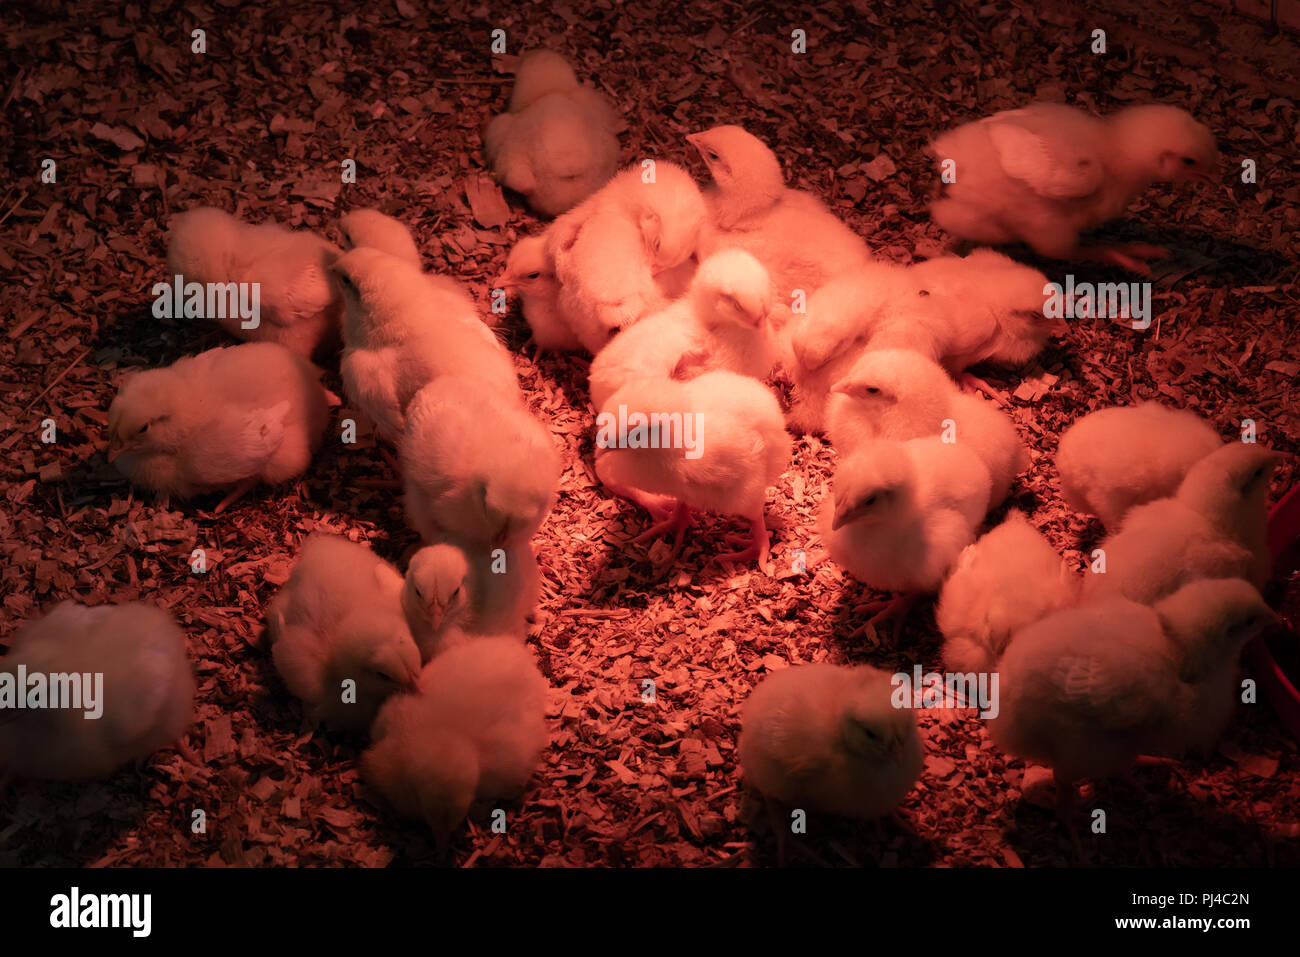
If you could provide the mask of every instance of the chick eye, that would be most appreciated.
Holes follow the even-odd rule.
[[[865,499],[862,504],[865,506],[869,506],[873,505],[877,500],[878,496],[877,494],[873,494]]]
[[[459,595],[461,591],[461,587],[459,586],[451,593],[450,598],[455,599]]]
[[[527,274],[525,278],[532,280],[539,278],[541,274],[540,271],[534,271]]]
[[[930,294],[929,290],[923,289],[918,291],[918,295],[924,297],[929,296]]]
[[[142,435],[146,433],[150,427],[151,423],[150,422],[146,422],[137,430],[137,434]]]
[[[706,157],[711,160],[716,160],[719,158],[719,154],[713,150],[706,150]]]
[[[1191,157],[1185,157],[1181,160],[1185,166],[1192,166],[1196,165],[1196,160]]]
[[[393,680],[390,675],[382,671],[377,671],[376,675],[382,680],[391,682]]]

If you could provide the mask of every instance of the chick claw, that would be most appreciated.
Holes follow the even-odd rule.
[[[688,505],[678,501],[670,517],[657,523],[632,540],[635,544],[650,540],[670,531],[674,532],[674,543],[673,548],[665,563],[673,561],[680,552],[685,532],[692,523],[691,512]]]
[[[766,568],[770,552],[769,538],[763,517],[750,518],[751,527],[750,536],[735,535],[727,536],[726,540],[733,544],[746,544],[745,548],[735,552],[723,553],[716,556],[718,561],[739,564],[756,560],[760,568]]]
[[[1147,244],[1130,244],[1112,246],[1080,248],[1075,253],[1080,258],[1117,266],[1144,277],[1151,277],[1151,269],[1145,260],[1158,260],[1168,258],[1170,254],[1165,248]]]
[[[874,601],[867,605],[867,611],[879,609],[848,637],[852,639],[864,636],[868,630],[888,621],[895,621],[898,631],[901,631],[913,606],[918,599],[919,595],[912,594],[908,595],[898,595],[891,599]]]

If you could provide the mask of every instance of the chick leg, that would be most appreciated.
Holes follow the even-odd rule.
[[[1053,773],[1057,794],[1057,811],[1058,817],[1070,836],[1076,854],[1082,859],[1083,852],[1075,818],[1077,807],[1077,798],[1074,781],[1070,780],[1058,769],[1054,769]]]
[[[645,509],[658,522],[664,522],[675,513],[676,501],[670,497],[642,491],[633,487],[602,480],[605,488],[615,495],[633,502]]]
[[[739,551],[721,554],[717,556],[718,561],[738,564],[755,560],[761,569],[766,566],[769,555],[770,544],[763,513],[750,518],[751,531],[747,547]],[[747,540],[739,536],[727,539],[737,545]]]
[[[686,530],[692,523],[690,507],[682,502],[678,502],[672,516],[654,525],[632,541],[639,543],[657,537],[669,531],[674,532],[674,545],[667,561],[672,562],[680,552]]]
[[[968,391],[982,393],[1000,407],[1006,408],[1007,403],[999,392],[985,380],[968,372],[962,372],[957,379],[958,386]]]
[[[257,485],[259,479],[255,478],[251,478],[242,481],[235,486],[217,505],[213,510],[213,514],[220,514],[228,507]]]

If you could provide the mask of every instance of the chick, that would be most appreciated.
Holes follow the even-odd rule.
[[[10,652],[0,660],[0,673],[29,704],[33,675],[47,676],[51,695],[55,694],[55,675],[73,675],[81,694],[63,707],[43,707],[18,710],[14,701],[6,702],[0,726],[0,772],[31,778],[82,782],[105,777],[122,765],[178,743],[192,722],[196,686],[187,653],[185,635],[167,612],[141,602],[90,608],[65,600],[45,615],[20,627],[9,640]],[[27,684],[19,684],[18,668],[25,668]],[[65,694],[78,687],[60,682]]]
[[[641,540],[674,531],[673,558],[679,553],[692,508],[748,518],[751,532],[743,550],[718,556],[720,561],[766,563],[769,547],[764,515],[765,490],[779,479],[790,459],[791,445],[776,397],[758,380],[720,369],[683,382],[669,379],[635,379],[618,390],[602,408],[597,421],[596,476],[612,487],[628,487],[675,500],[672,515],[642,534]]]
[[[379,250],[422,269],[420,254],[412,232],[401,222],[374,209],[365,208],[352,211],[342,217],[340,225],[345,251],[363,247]]]
[[[401,610],[402,576],[369,549],[336,535],[314,533],[305,540],[290,576],[266,609],[273,663],[290,692],[303,701],[313,719],[344,730],[368,727],[386,697],[397,691],[413,687],[420,668],[420,654]]]
[[[509,253],[505,268],[495,281],[493,286],[509,293],[517,293],[521,300],[523,316],[531,331],[536,346],[541,350],[562,352],[581,351],[583,344],[568,323],[559,307],[559,283],[555,275],[554,265],[546,252],[546,240],[544,235],[521,237]]]
[[[579,83],[570,66],[557,54],[543,49],[526,55],[520,65],[509,111],[493,118],[484,129],[485,155],[499,182],[525,197],[530,207],[541,215],[554,216],[567,211],[604,185],[617,169],[619,147],[616,135],[620,123],[608,100],[594,88]]]
[[[1000,662],[1000,709],[988,726],[994,743],[1013,755],[1051,765],[1056,780],[1058,808],[1064,818],[1073,807],[1077,780],[1108,777],[1128,769],[1139,755],[1162,751],[1181,751],[1218,733],[1232,712],[1235,659],[1243,646],[1271,617],[1257,594],[1244,582],[1198,580],[1151,608],[1114,595],[1054,613],[1015,634]]]
[[[1056,459],[1064,499],[1079,512],[1098,516],[1108,529],[1117,529],[1126,513],[1135,506],[1173,495],[1190,467],[1224,444],[1209,424],[1192,412],[1168,408],[1156,402],[1144,402],[1135,406],[1103,409],[1082,417],[1061,435]]]
[[[924,751],[911,709],[893,707],[890,674],[868,666],[847,667],[821,663],[796,666],[777,671],[759,683],[742,706],[739,754],[744,778],[767,798],[795,807],[859,819],[879,818],[896,808],[920,776]]]
[[[945,443],[935,436],[900,442],[882,439],[870,440],[839,460],[832,484],[832,494],[825,497],[818,526],[831,558],[864,584],[882,590],[904,593],[862,624],[862,630],[903,614],[918,594],[936,592],[964,549],[975,540],[975,531],[987,512],[991,485],[989,470],[967,445]]]
[[[372,746],[362,755],[361,774],[404,817],[423,820],[442,839],[464,819],[475,799],[510,798],[522,792],[549,740],[545,716],[547,685],[529,649],[515,637],[484,638],[453,646],[429,662],[420,673],[418,693],[396,696],[385,704],[372,729]]]
[[[557,299],[562,315],[589,351],[596,354],[613,334],[667,303],[656,277],[686,263],[696,252],[700,231],[706,219],[706,206],[697,186],[685,170],[667,161],[657,161],[651,178],[648,170],[636,165],[620,173],[594,195],[556,220],[546,232],[546,252],[553,262],[560,287]]]
[[[939,366],[918,352],[902,349],[873,349],[863,354],[844,379],[833,385],[827,411],[830,440],[841,453],[849,452],[872,436],[901,440],[941,434],[945,441],[968,445],[988,468],[992,481],[990,508],[1004,501],[1015,478],[1028,466],[1028,453],[1013,421],[993,404],[960,391]]]
[[[344,347],[340,368],[348,398],[373,422],[380,438],[396,443],[406,424],[407,407],[420,388],[437,376],[452,375],[480,380],[476,389],[522,400],[511,356],[478,317],[474,303],[459,284],[445,277],[422,274],[417,267],[374,249],[358,248],[341,256],[334,267],[345,292]]]
[[[259,308],[256,327],[244,328],[249,321],[238,315],[210,316],[235,337],[246,340],[278,342],[304,358],[325,358],[337,349],[342,305],[340,294],[329,279],[328,267],[339,252],[331,243],[307,231],[291,231],[275,223],[246,224],[220,209],[201,207],[174,216],[166,240],[169,273],[182,276],[186,283],[257,283]]]
[[[1135,507],[1128,512],[1118,531],[1108,536],[1099,547],[1105,563],[1094,562],[1095,572],[1085,575],[1085,595],[1118,593],[1147,605],[1200,578],[1243,578],[1261,589],[1270,577],[1271,562],[1267,544],[1267,497],[1270,478],[1281,456],[1254,444],[1232,443],[1217,449],[1191,467],[1174,496]]]
[[[945,163],[956,164],[930,212],[936,223],[957,238],[990,245],[1023,241],[1043,256],[1056,259],[1093,258],[1145,274],[1151,272],[1143,260],[1165,252],[1153,247],[1083,249],[1079,244],[1079,234],[1120,216],[1154,182],[1214,182],[1219,159],[1212,133],[1181,109],[1163,105],[1134,106],[1102,118],[1063,104],[1036,103],[1022,109],[1001,112],[957,128],[938,137],[931,146],[943,172]]]
[[[398,447],[405,484],[405,506],[408,523],[430,544],[448,539],[466,549],[512,549],[528,542],[550,511],[555,499],[563,463],[547,428],[516,401],[485,391],[477,381],[449,375],[436,379],[418,393],[410,405],[406,430]]]
[[[470,554],[451,544],[439,544],[423,548],[410,558],[401,601],[408,622],[425,663],[446,648],[450,635],[522,634],[528,617],[536,606],[540,590],[540,575],[532,546],[525,542],[508,551],[476,549]]]
[[[598,353],[590,366],[589,383],[593,406],[601,409],[614,392],[632,379],[640,377],[687,379],[706,371],[725,369],[758,379],[766,378],[775,363],[776,355],[768,320],[773,305],[770,278],[761,264],[743,250],[723,250],[702,262],[684,299],[624,330]]]
[[[209,491],[230,490],[214,510],[220,512],[259,482],[278,484],[302,475],[320,444],[329,416],[327,395],[319,381],[320,371],[282,345],[270,341],[215,349],[178,360],[170,366],[138,373],[125,380],[108,411],[108,460],[135,484],[167,496],[186,498]]]
[[[721,126],[686,137],[702,157],[716,185],[707,196],[710,208],[710,225],[701,243],[701,253],[706,256],[720,248],[739,247],[751,252],[770,272],[778,300],[790,305],[797,289],[809,296],[834,276],[860,269],[871,259],[866,243],[812,194],[786,187],[782,168],[776,156],[762,141],[738,126]]]
[[[940,591],[935,613],[936,623],[945,640],[943,657],[950,670],[961,673],[985,673],[993,671],[1012,636],[1022,628],[1076,602],[1081,582],[1077,573],[1073,573],[1052,546],[1018,509],[1009,511],[1005,520],[963,551]]]

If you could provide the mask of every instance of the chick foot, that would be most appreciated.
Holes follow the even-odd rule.
[[[869,611],[879,609],[848,637],[853,639],[865,636],[870,628],[878,630],[878,626],[888,621],[895,621],[897,631],[901,631],[912,608],[919,599],[918,594],[901,594],[891,599],[874,601],[866,605]]]
[[[685,532],[692,523],[690,507],[684,503],[678,502],[671,516],[648,529],[632,540],[637,544],[657,537],[671,531],[674,536],[674,545],[665,563],[675,560],[680,552],[683,542]]]
[[[718,561],[738,564],[756,560],[759,567],[765,570],[770,552],[769,538],[763,515],[759,515],[750,519],[751,530],[748,538],[739,535],[727,536],[726,540],[733,544],[746,544],[743,550],[716,555]]]
[[[1144,277],[1151,277],[1151,270],[1146,260],[1161,260],[1169,257],[1169,252],[1165,248],[1147,244],[1122,245],[1095,247],[1079,247],[1074,254],[1075,258],[1117,266]]]

